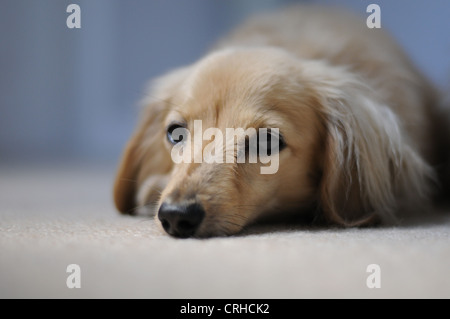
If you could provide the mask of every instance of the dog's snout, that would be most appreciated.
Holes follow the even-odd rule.
[[[197,203],[187,205],[177,204],[171,204],[163,203],[160,208],[158,213],[158,217],[161,222],[163,227],[168,234],[177,237],[185,238],[193,236],[203,219],[205,214],[203,207]]]

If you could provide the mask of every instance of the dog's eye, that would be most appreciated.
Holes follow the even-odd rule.
[[[283,137],[277,128],[273,130],[269,128],[269,129],[261,131],[258,135],[258,155],[266,155],[270,156],[275,153],[280,152],[286,147],[286,144]]]
[[[183,126],[184,125],[178,123],[174,123],[174,124],[169,125],[167,129],[167,138],[170,143],[174,145],[179,143],[187,139],[187,128]]]
[[[284,139],[279,130],[273,130],[269,129],[260,130],[257,134],[256,153],[258,156],[265,155],[270,156],[275,153],[280,152],[287,146]],[[246,154],[251,154],[249,153],[256,150],[250,143],[249,139],[246,139],[245,146]]]

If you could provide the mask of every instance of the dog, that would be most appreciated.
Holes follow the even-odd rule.
[[[236,235],[251,224],[261,220],[298,218],[310,215],[314,222],[351,227],[395,222],[414,212],[424,214],[437,189],[437,169],[443,162],[437,91],[418,70],[391,37],[382,29],[368,29],[365,21],[348,13],[329,8],[302,5],[253,17],[222,40],[200,60],[188,66],[174,70],[152,82],[143,104],[142,114],[136,130],[125,148],[114,186],[115,205],[120,212],[128,214],[154,214],[156,220],[169,235],[180,238]],[[277,148],[267,156],[278,159],[277,171],[272,174],[261,174],[262,163],[236,162],[217,163],[193,161],[174,162],[173,149],[191,140],[191,135],[173,135],[178,128],[192,132],[195,121],[201,121],[203,128],[215,128],[223,132],[230,128],[269,129],[268,137]],[[223,150],[235,145],[234,158],[250,136],[238,136],[236,140],[225,142]]]

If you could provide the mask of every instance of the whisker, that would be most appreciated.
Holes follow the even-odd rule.
[[[132,208],[132,211],[137,211],[141,209],[146,209],[151,213],[147,215],[152,215],[156,214],[156,209],[158,206],[158,201],[151,201],[153,202],[148,202],[142,205],[137,205]]]

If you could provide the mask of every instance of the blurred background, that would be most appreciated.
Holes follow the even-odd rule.
[[[122,149],[134,128],[138,112],[137,103],[143,94],[143,88],[149,80],[173,68],[194,62],[223,35],[251,14],[302,1],[284,0],[95,0],[1,0],[0,8],[0,164],[68,161],[117,163]],[[333,1],[320,0],[302,2],[327,3],[345,7],[367,18],[366,8],[371,2],[380,5],[382,27],[389,30],[405,49],[423,72],[441,89],[449,87],[450,65],[450,1],[446,0],[339,0]],[[68,29],[66,8],[71,2],[81,6],[81,29]]]

